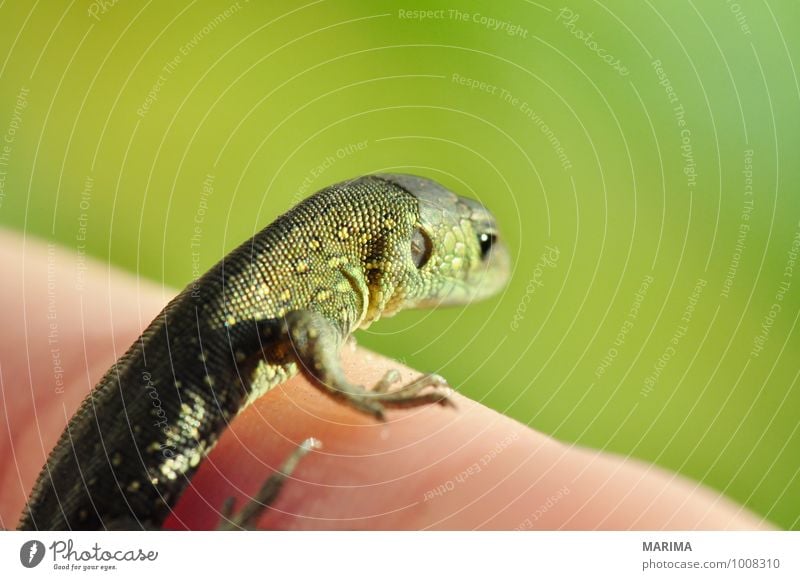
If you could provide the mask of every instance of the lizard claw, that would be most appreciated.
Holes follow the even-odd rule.
[[[451,398],[453,390],[444,378],[437,374],[426,374],[394,390],[389,390],[390,386],[399,381],[399,373],[393,370],[388,372],[378,383],[373,391],[373,397],[383,405],[397,407],[407,407],[424,405],[434,403],[455,408],[455,404]]]
[[[375,386],[371,392],[378,394],[386,393],[392,385],[397,383],[400,379],[400,373],[396,369],[392,369],[387,371],[381,379]]]
[[[360,410],[373,416],[377,420],[382,422],[385,421],[385,411],[384,406],[376,401],[375,399],[368,395],[362,399],[355,402],[355,404]]]

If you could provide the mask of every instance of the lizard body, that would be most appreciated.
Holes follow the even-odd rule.
[[[429,375],[404,388],[389,390],[394,377],[387,376],[372,392],[348,382],[339,363],[339,348],[352,332],[403,308],[465,302],[491,295],[504,286],[508,270],[508,253],[498,241],[494,218],[480,203],[457,196],[431,180],[407,175],[391,174],[367,176],[326,188],[299,204],[231,253],[171,301],[95,387],[68,424],[38,478],[20,522],[19,529],[159,528],[203,459],[235,415],[251,401],[301,371],[327,393],[381,419],[384,407],[446,402],[445,381]]]

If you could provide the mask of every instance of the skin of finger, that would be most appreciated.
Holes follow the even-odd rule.
[[[14,528],[27,497],[51,449],[80,403],[115,360],[125,351],[163,306],[173,292],[87,257],[29,236],[25,237],[15,232],[0,230],[0,263],[5,277],[0,285],[0,304],[4,326],[0,336],[0,526]]]
[[[324,448],[307,456],[259,524],[271,529],[764,529],[770,527],[738,506],[703,487],[639,461],[567,445],[528,428],[466,398],[455,395],[457,410],[432,406],[412,410],[390,411],[384,424],[335,402],[299,377],[258,400],[234,421],[194,478],[192,488],[183,496],[167,526],[173,529],[212,529],[218,524],[220,506],[227,497],[235,498],[238,506],[247,501],[300,441],[312,436],[321,440]],[[418,374],[378,355],[360,350],[343,354],[352,378],[366,385],[374,384],[387,369],[398,368],[405,381]]]
[[[456,394],[456,410],[434,406],[390,412],[382,424],[331,399],[299,376],[258,400],[237,417],[198,471],[167,524],[172,529],[209,529],[216,525],[220,505],[227,496],[244,502],[302,439],[313,435],[325,446],[306,457],[261,521],[263,527],[286,529],[596,529],[694,529],[755,529],[766,524],[706,489],[639,462],[560,443]],[[0,232],[0,255],[11,283],[1,287],[0,302],[9,314],[0,344],[1,414],[6,425],[0,436],[0,524],[12,528],[48,452],[84,396],[170,297],[169,291],[85,259],[80,280],[76,280],[77,254]],[[344,349],[344,366],[352,380],[369,385],[377,381],[387,369],[402,367],[367,351]],[[412,370],[402,370],[404,381],[417,375]]]

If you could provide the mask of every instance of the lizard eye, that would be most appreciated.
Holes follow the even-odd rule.
[[[485,260],[497,240],[497,236],[492,233],[481,233],[478,237],[481,253],[481,259]]]
[[[431,257],[432,251],[432,243],[427,233],[422,228],[418,227],[414,231],[411,241],[411,254],[413,262],[418,269],[424,267]]]

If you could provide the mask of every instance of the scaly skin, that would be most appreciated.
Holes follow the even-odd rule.
[[[459,197],[430,180],[407,175],[372,175],[334,185],[311,196],[231,253],[171,301],[89,395],[69,423],[39,476],[18,529],[135,529],[160,527],[203,459],[234,416],[250,402],[301,370],[330,395],[381,420],[384,407],[448,402],[445,381],[429,375],[398,389],[389,389],[396,377],[388,375],[371,392],[348,381],[340,367],[339,350],[351,333],[404,308],[464,303],[491,295],[504,286],[508,273],[508,253],[497,240],[496,226],[490,213],[475,201]],[[278,491],[282,478],[314,443],[310,439],[296,451],[259,494],[259,505],[268,504]],[[260,509],[249,505],[245,515],[231,519],[235,526],[250,524]]]

